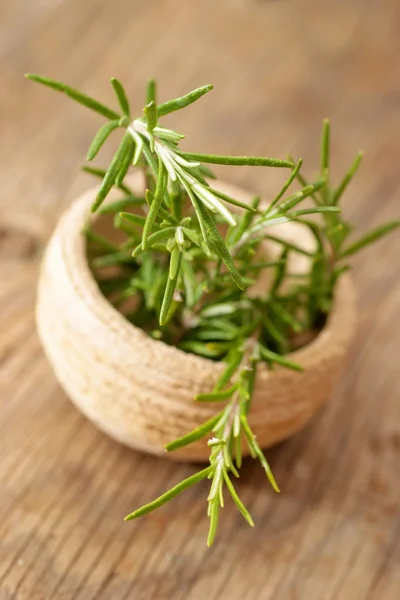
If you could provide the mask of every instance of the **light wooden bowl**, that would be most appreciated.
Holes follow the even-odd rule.
[[[186,433],[213,415],[221,407],[196,403],[194,395],[209,391],[220,374],[222,365],[172,347],[148,337],[142,330],[131,325],[102,295],[93,277],[87,262],[85,237],[81,232],[90,215],[90,209],[96,190],[92,189],[77,199],[62,216],[51,238],[44,256],[39,282],[36,312],[38,332],[49,361],[62,387],[77,407],[94,423],[112,438],[139,450],[179,460],[198,461],[208,460],[209,450],[204,440],[167,455],[163,445]],[[343,367],[355,327],[355,303],[353,287],[349,275],[344,275],[337,286],[333,309],[323,330],[310,344],[292,353],[289,358],[304,366],[304,372],[298,373],[279,367],[270,372],[263,364],[258,372],[249,420],[261,447],[266,448],[294,434],[304,426],[331,395],[334,384]],[[220,182],[219,188],[244,201],[251,199],[251,194]],[[132,185],[137,189],[142,185],[141,178],[133,178]]]

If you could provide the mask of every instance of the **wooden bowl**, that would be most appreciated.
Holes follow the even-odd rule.
[[[90,216],[90,208],[97,189],[92,189],[74,201],[59,221],[46,250],[39,279],[36,312],[38,332],[49,361],[62,387],[77,407],[95,424],[112,438],[139,450],[179,460],[206,461],[210,452],[204,440],[166,455],[163,445],[186,433],[212,416],[221,406],[196,403],[194,395],[210,391],[224,367],[220,364],[183,351],[151,338],[127,321],[102,295],[88,265],[86,254],[86,240],[82,231]],[[292,435],[303,427],[331,395],[334,384],[343,367],[355,327],[355,298],[351,279],[346,273],[337,285],[333,308],[325,327],[310,344],[292,353],[289,357],[306,369],[299,373],[279,366],[270,371],[263,365],[259,366],[249,420],[261,447],[266,448]],[[220,182],[218,187],[244,201],[249,201],[252,194]],[[142,185],[142,180],[136,176],[131,182],[138,191]]]

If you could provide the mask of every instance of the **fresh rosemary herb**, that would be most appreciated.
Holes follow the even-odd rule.
[[[203,86],[181,97],[158,104],[155,81],[149,81],[142,116],[133,117],[124,87],[116,78],[110,79],[120,108],[116,111],[63,83],[28,73],[28,78],[61,92],[107,119],[95,135],[87,154],[88,162],[95,158],[110,135],[121,130],[119,146],[107,169],[85,166],[84,170],[102,179],[92,210],[114,216],[114,225],[125,238],[118,245],[86,229],[89,259],[100,288],[116,307],[134,294],[138,307],[125,317],[152,336],[190,352],[223,362],[226,368],[213,389],[192,400],[222,405],[220,411],[212,418],[184,436],[167,444],[166,450],[170,452],[207,437],[210,453],[209,466],[189,477],[158,498],[127,516],[128,521],[152,511],[203,479],[211,480],[207,511],[210,521],[208,545],[213,544],[226,489],[247,522],[253,527],[253,520],[234,488],[231,477],[238,477],[242,464],[242,448],[247,444],[250,455],[260,462],[273,489],[280,492],[274,476],[250,426],[248,418],[257,370],[262,363],[272,369],[276,366],[301,371],[302,367],[285,356],[303,335],[320,329],[329,313],[337,281],[348,268],[347,258],[400,225],[399,220],[384,224],[355,241],[349,240],[353,228],[343,219],[339,205],[343,194],[360,165],[362,153],[358,155],[336,188],[331,183],[330,154],[330,123],[326,118],[322,126],[320,172],[314,183],[308,183],[301,172],[302,160],[199,154],[180,150],[179,145],[184,136],[159,124],[159,118],[190,105],[212,90],[212,85]],[[239,165],[290,168],[290,175],[275,197],[264,207],[256,197],[250,205],[217,190],[210,182],[214,176],[205,164]],[[273,225],[294,221],[309,229],[315,240],[315,251],[310,252],[273,234]],[[135,196],[125,180],[131,166],[143,172],[147,188],[143,196]],[[293,253],[307,256],[310,267],[305,274],[290,273],[288,260]],[[252,285],[267,268],[271,273],[269,288],[255,294]],[[281,246],[280,259],[270,261],[264,250],[264,241],[271,241]],[[104,203],[112,187],[123,194],[116,202]],[[303,188],[286,196],[286,192],[297,179]],[[298,207],[307,199],[312,203],[305,208]]]

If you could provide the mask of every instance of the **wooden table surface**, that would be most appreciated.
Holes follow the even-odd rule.
[[[210,81],[216,89],[196,105],[171,117],[169,123],[187,133],[186,147],[198,151],[284,156],[288,150],[303,157],[311,174],[317,165],[320,121],[325,115],[332,117],[334,170],[339,177],[360,147],[367,151],[364,164],[345,201],[345,211],[362,230],[399,215],[400,99],[400,5],[398,0],[297,0],[234,0],[230,2],[166,0],[36,0],[0,0],[1,18],[0,65],[1,173],[0,408],[0,598],[91,600],[214,600],[221,599],[392,600],[400,599],[400,387],[399,382],[400,236],[395,234],[354,260],[354,273],[358,288],[360,325],[345,373],[331,402],[304,431],[267,454],[284,493],[273,495],[258,464],[249,462],[238,487],[257,524],[250,530],[234,506],[225,507],[215,547],[206,549],[205,487],[196,487],[157,512],[137,522],[123,523],[122,516],[189,474],[194,468],[135,453],[112,442],[79,414],[60,389],[42,353],[34,328],[35,284],[43,245],[63,207],[93,182],[77,170],[100,119],[68,100],[22,79],[27,70],[60,78],[112,103],[111,74],[123,79],[138,112],[143,104],[144,86],[148,76],[156,76],[163,100]],[[267,196],[277,190],[277,177],[273,170],[232,169],[232,180]]]

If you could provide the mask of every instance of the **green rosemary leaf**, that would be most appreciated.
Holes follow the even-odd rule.
[[[221,258],[239,289],[245,289],[240,275],[227,248],[223,239],[219,232],[211,215],[208,210],[198,201],[197,206],[198,215],[200,213],[206,232],[206,242],[217,255]]]
[[[332,204],[337,205],[341,197],[352,179],[357,171],[362,160],[364,155],[364,154],[361,150],[357,155],[350,168],[343,178],[336,190],[334,191],[333,195]]]
[[[210,524],[207,542],[207,546],[210,548],[214,541],[217,529],[218,521],[219,505],[217,501],[210,502]]]
[[[256,213],[257,212],[256,208],[253,208],[252,206],[242,202],[216,189],[210,187],[209,190],[211,192],[220,198],[231,204],[252,212]]]
[[[213,85],[206,85],[196,89],[185,95],[158,105],[157,109],[157,113],[158,117],[166,116],[165,115],[185,107],[191,104],[197,100],[205,94],[213,89]]]
[[[173,216],[180,222],[182,218],[182,189],[178,181],[173,182],[168,180],[167,188],[168,194],[170,199],[172,212]],[[181,223],[182,226],[186,223]]]
[[[237,388],[237,384],[233,384],[235,385],[224,391],[219,392],[215,392],[200,394],[195,397],[196,400],[200,402],[218,402],[228,400],[233,394]]]
[[[109,119],[118,119],[120,115],[97,101],[93,98],[79,91],[74,89],[59,81],[53,80],[49,78],[35,74],[27,73],[25,77],[33,81],[40,83],[57,91],[64,93],[79,103],[91,109]]]
[[[173,216],[165,209],[161,206],[159,209],[158,217],[157,218],[163,219],[167,222],[176,226],[178,225],[178,223],[177,219]]]
[[[152,101],[147,104],[143,110],[145,114],[147,122],[147,128],[149,132],[152,132],[153,130],[157,125],[157,108],[156,104],[153,99]]]
[[[297,220],[299,216],[322,213],[337,213],[341,210],[334,206],[317,206],[317,207],[290,212],[280,216],[267,215],[255,223],[248,233],[248,237],[266,228],[281,224],[286,223],[292,220]]]
[[[222,439],[213,438],[209,440],[208,439],[207,445],[212,448],[217,447],[221,448],[222,445],[223,447],[226,443],[226,441]]]
[[[235,265],[222,237],[219,232],[213,219],[209,211],[196,197],[191,190],[189,186],[185,186],[192,203],[195,209],[199,222],[203,237],[207,245],[221,258],[239,289],[244,289],[244,285]]]
[[[162,240],[171,236],[175,234],[175,227],[168,227],[164,229],[161,229],[150,236],[147,241],[148,248],[153,247]],[[132,256],[136,256],[142,252],[143,252],[143,246],[141,242],[134,250],[132,253]]]
[[[240,499],[225,469],[223,474],[225,482],[233,500],[240,512],[251,527],[254,527],[254,523],[250,514]]]
[[[130,116],[130,109],[129,104],[124,87],[119,80],[114,77],[110,80],[115,93],[122,111],[126,116]]]
[[[214,466],[208,466],[208,467],[187,478],[153,501],[138,509],[126,516],[124,520],[127,521],[135,519],[151,512],[169,501],[193,485],[206,478],[214,470]]]
[[[357,241],[352,244],[343,250],[339,258],[343,258],[354,254],[366,246],[382,237],[395,229],[400,226],[400,220],[395,220],[384,224],[371,231]]]
[[[260,353],[263,359],[269,362],[276,363],[281,365],[287,368],[300,372],[301,372],[305,369],[300,365],[290,360],[285,357],[278,354],[268,349],[261,345],[260,346]]]
[[[265,166],[289,168],[294,167],[293,163],[289,161],[272,158],[263,157],[241,156],[227,156],[195,153],[191,153],[175,150],[178,154],[189,160],[214,164],[245,166]]]
[[[303,175],[299,169],[296,174],[296,179],[299,181],[303,188],[308,186],[310,185],[309,183]],[[320,193],[316,194],[311,195],[315,203],[315,204],[320,205],[323,203],[323,198],[322,198]],[[289,153],[288,158],[289,160],[293,161],[293,159],[291,155]]]
[[[250,240],[255,233],[260,232],[267,228],[269,228],[277,225],[286,223],[292,220],[290,213],[286,215],[270,217],[268,216],[262,218],[256,222],[254,224],[248,231],[245,235],[244,240]],[[296,213],[293,218],[297,217]]]
[[[206,256],[210,257],[211,253],[208,247],[199,235],[192,229],[190,229],[186,227],[182,227],[182,229],[184,233],[191,242],[192,242],[202,249]]]
[[[143,148],[143,154],[148,164],[152,170],[155,175],[157,176],[158,170],[157,162],[154,155],[151,151],[149,147],[146,143],[144,143]]]
[[[182,228],[183,227],[179,226],[176,228],[175,237],[175,241],[178,247],[181,252],[184,250],[185,245],[185,241]]]
[[[219,413],[208,420],[185,435],[165,445],[165,449],[169,452],[185,446],[190,444],[204,437],[208,433],[210,432],[221,416],[222,413]]]
[[[241,362],[243,357],[243,353],[237,350],[233,350],[228,356],[227,360],[227,366],[225,370],[219,379],[214,387],[214,392],[217,392],[224,388],[231,380],[232,377],[238,368]]]
[[[253,451],[257,458],[259,459],[274,490],[279,493],[280,491],[272,472],[268,463],[262,451],[259,446],[253,433],[248,423],[247,419],[245,415],[241,415],[241,420],[242,426],[246,436],[249,446]]]
[[[242,441],[241,430],[237,436],[235,436],[235,460],[237,469],[240,469],[242,465]],[[238,414],[237,417],[239,420],[239,424],[240,422],[240,418]]]
[[[291,173],[289,177],[283,186],[278,194],[271,203],[265,212],[265,214],[269,213],[272,209],[279,201],[296,177],[302,165],[303,160],[300,158]]]
[[[229,241],[231,246],[233,246],[240,241],[243,234],[247,231],[251,224],[254,218],[258,208],[260,201],[260,197],[254,197],[251,203],[252,207],[256,212],[248,212],[243,215],[237,227],[232,230],[229,236]]]
[[[330,123],[329,119],[324,119],[323,124],[321,140],[321,173],[324,174],[329,168],[329,157],[330,135]]]
[[[183,282],[185,297],[185,303],[189,308],[193,308],[196,302],[196,281],[194,273],[192,268],[186,260],[182,262]]]
[[[107,170],[99,190],[97,194],[96,199],[92,206],[91,211],[94,212],[99,208],[113,186],[123,163],[127,153],[130,151],[131,143],[131,138],[128,132],[125,133],[115,154]]]
[[[152,101],[156,103],[157,99],[156,88],[156,83],[154,79],[152,79],[148,81],[146,92],[146,104],[148,104]]]
[[[137,230],[135,229],[129,224],[121,218],[120,214],[114,214],[113,224],[115,228],[119,230],[124,232],[129,238],[119,245],[119,249],[123,250],[127,249],[127,245],[128,241],[133,244],[139,242],[140,238]]]
[[[300,216],[305,215],[323,213],[337,213],[342,211],[339,207],[331,206],[319,206],[317,207],[308,209],[304,209],[287,213],[286,216],[292,218],[296,218]]]
[[[232,472],[235,477],[239,478],[240,476],[233,462],[231,453],[232,447],[227,445],[225,445],[223,449],[224,461],[225,467]]]
[[[205,165],[200,165],[198,168],[200,172],[203,176],[208,178],[211,179],[216,179],[216,175]]]
[[[164,165],[160,156],[158,162],[158,171],[157,182],[154,196],[148,191],[148,196],[151,200],[150,209],[147,216],[145,227],[144,227],[142,240],[143,250],[146,250],[148,246],[148,240],[151,233],[154,222],[159,212],[163,199],[167,179]]]
[[[99,129],[94,138],[90,146],[86,157],[88,161],[91,161],[97,154],[101,147],[109,136],[113,130],[119,127],[119,120],[113,120],[107,122]]]
[[[293,208],[302,201],[309,196],[313,196],[315,192],[325,185],[325,180],[322,179],[312,184],[305,187],[301,190],[290,196],[273,209],[268,211],[267,213],[269,216],[273,215],[277,213],[285,213],[289,210]]]
[[[181,262],[182,256],[180,249],[176,247],[172,249],[170,261],[169,276],[170,279],[176,279],[176,278],[178,274]]]
[[[134,166],[136,166],[139,162],[144,146],[144,142],[142,137],[135,133],[131,134],[133,135],[135,142],[135,150],[133,155],[132,164]]]
[[[170,310],[172,303],[177,283],[177,279],[179,274],[180,267],[182,259],[182,253],[178,251],[177,255],[172,251],[169,269],[169,274],[166,285],[159,318],[159,322],[160,326],[164,326],[168,321],[170,317]]]
[[[146,220],[146,218],[140,215],[124,212],[120,212],[119,214],[121,218],[128,222],[143,228],[145,224]]]
[[[115,184],[118,188],[121,186],[131,164],[135,150],[135,145],[133,139],[129,136],[127,144],[128,147],[126,153],[121,162],[120,168],[118,172],[116,177]]]

